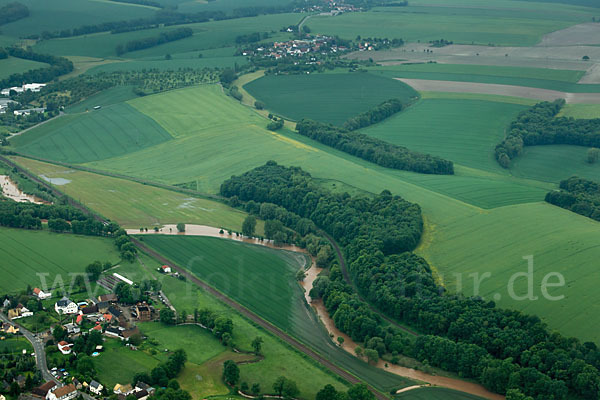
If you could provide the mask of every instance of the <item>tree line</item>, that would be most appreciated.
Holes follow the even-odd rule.
[[[297,132],[319,142],[347,153],[385,167],[428,174],[435,174],[450,175],[454,173],[453,162],[434,156],[412,151],[404,147],[389,143],[358,132],[350,132],[343,128],[310,120],[303,119],[297,123],[296,128]]]
[[[154,7],[162,9],[166,7],[165,6],[158,2],[150,0],[111,0],[111,1],[119,3],[134,4],[147,6]]]
[[[42,68],[30,70],[25,72],[12,74],[7,78],[0,80],[0,87],[4,88],[14,86],[20,86],[25,83],[38,82],[48,82],[59,76],[72,72],[74,68],[72,62],[66,58],[47,54],[40,54],[32,51],[17,47],[10,47],[6,49],[8,55],[15,57],[49,64],[51,66]]]
[[[0,8],[0,25],[2,25],[19,20],[20,19],[25,18],[29,15],[29,11],[28,7],[20,3],[16,2],[12,2]]]
[[[193,35],[192,28],[179,28],[171,31],[163,32],[156,36],[133,40],[116,46],[116,52],[119,56],[125,53],[133,51],[145,49],[161,45],[162,44],[186,38]]]
[[[403,110],[404,106],[401,100],[396,98],[397,99],[390,99],[383,102],[375,107],[368,110],[350,119],[344,123],[343,128],[347,130],[352,131],[366,127],[377,123]]]
[[[342,270],[333,259],[329,260],[329,275],[317,279],[311,296],[322,298],[337,327],[363,346],[356,351],[373,362],[383,355],[393,356],[403,354],[476,380],[492,391],[513,396],[531,396],[537,399],[562,400],[572,395],[598,399],[600,384],[600,351],[593,342],[582,343],[577,339],[564,337],[556,332],[551,332],[539,318],[516,311],[497,308],[494,302],[475,297],[469,298],[456,294],[446,293],[443,287],[437,285],[426,260],[410,252],[419,243],[422,227],[420,208],[386,191],[370,198],[328,192],[313,181],[309,174],[296,167],[287,168],[268,161],[267,164],[223,182],[220,194],[240,202],[272,203],[311,221],[333,237],[342,246],[353,282],[362,296],[384,314],[417,330],[425,335],[412,341],[396,328],[381,320],[344,279]]]
[[[524,146],[563,144],[591,147],[600,147],[600,118],[594,119],[575,119],[571,117],[556,117],[565,104],[565,100],[561,99],[551,102],[542,102],[520,113],[509,127],[509,133],[502,143],[498,144],[495,149],[495,158],[503,168],[508,168],[512,160],[522,154]]]
[[[566,209],[600,222],[600,185],[596,182],[576,177],[572,177],[568,179],[561,181],[559,186],[561,190],[555,190],[546,194],[545,201],[549,203]]]

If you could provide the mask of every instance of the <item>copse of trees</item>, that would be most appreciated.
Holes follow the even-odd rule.
[[[377,123],[393,115],[394,114],[403,110],[404,105],[400,99],[390,99],[385,101],[373,108],[362,113],[357,116],[350,119],[344,123],[343,128],[347,130],[351,131],[366,127]]]
[[[240,35],[235,38],[235,43],[238,44],[246,44],[258,42],[262,40],[268,39],[270,36],[268,32],[255,32],[251,33]]]
[[[363,159],[385,167],[428,174],[440,174],[445,175],[454,174],[453,163],[435,156],[415,152],[401,146],[396,145],[356,132],[350,132],[345,129],[328,124],[303,119],[295,125],[298,133],[324,144]]]
[[[12,2],[0,8],[0,26],[29,16],[29,11],[28,7],[20,3],[16,2]]]
[[[571,211],[595,220],[600,222],[600,184],[596,182],[576,177],[572,177],[560,182],[560,190],[551,191],[545,196],[545,201],[549,203]]]
[[[525,146],[564,144],[591,147],[600,147],[600,118],[594,119],[576,119],[569,117],[556,117],[565,104],[563,98],[552,102],[540,102],[529,109],[521,112],[509,127],[509,132],[505,140],[496,146],[495,153],[496,159],[502,167],[506,168],[510,166],[511,160],[521,155]]]
[[[306,218],[333,237],[343,248],[350,274],[360,294],[385,315],[415,328],[424,334],[413,343],[395,327],[383,324],[381,319],[346,281],[342,270],[333,260],[329,260],[329,277],[318,278],[310,294],[314,297],[321,297],[336,326],[365,348],[364,353],[372,360],[386,354],[404,354],[477,380],[492,391],[552,400],[564,400],[569,394],[587,398],[598,398],[600,385],[600,351],[594,343],[583,343],[548,330],[539,318],[516,311],[496,308],[494,302],[445,292],[444,288],[437,285],[426,260],[410,252],[420,240],[422,223],[419,207],[385,191],[370,198],[330,193],[313,181],[309,174],[298,168],[286,168],[269,161],[267,164],[223,182],[220,193],[236,202],[246,202],[246,208],[253,200],[253,208],[262,208],[262,203],[272,203],[302,218]],[[277,213],[274,218],[285,217],[286,213]],[[589,184],[588,191],[598,190]]]
[[[178,28],[171,31],[163,32],[156,36],[140,39],[133,40],[117,46],[116,51],[117,55],[121,55],[128,52],[150,48],[166,43],[186,38],[192,36],[193,32],[191,28]]]

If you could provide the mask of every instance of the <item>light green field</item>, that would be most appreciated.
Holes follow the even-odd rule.
[[[284,26],[297,24],[302,17],[297,14],[278,14],[274,15],[262,15],[257,17],[216,21],[194,24],[182,25],[191,28],[194,32],[193,36],[154,47],[124,54],[125,59],[136,59],[152,57],[163,57],[167,54],[175,55],[179,53],[198,52],[210,49],[235,45],[235,38],[240,35],[255,32],[277,32]],[[99,57],[116,57],[115,46],[133,40],[156,36],[163,32],[179,29],[181,26],[170,26],[161,28],[144,30],[114,34],[107,32],[69,38],[51,40],[40,42],[33,47],[36,51],[61,55]],[[289,33],[282,35],[278,33],[271,40],[275,40],[279,37],[289,37]]]
[[[44,63],[28,60],[12,57],[8,57],[8,58],[0,60],[0,79],[4,79],[15,73],[22,73],[29,70],[36,69],[44,68],[50,66]]]
[[[0,281],[0,292],[11,292],[23,290],[28,286],[54,287],[60,285],[60,279],[68,286],[71,282],[72,277],[69,273],[84,272],[86,266],[95,260],[117,262],[120,257],[111,240],[106,238],[79,236],[68,234],[60,234],[43,231],[34,231],[0,227],[0,260],[0,273],[2,277]],[[44,278],[38,274],[44,274]],[[57,285],[54,285],[56,279]]]
[[[44,31],[54,31],[111,21],[132,19],[151,16],[156,10],[150,8],[140,7],[133,5],[108,1],[84,0],[54,0],[50,2],[43,0],[24,0],[19,1],[30,9],[29,17],[2,26],[2,34],[18,38],[40,33]],[[2,1],[3,5],[11,1]]]
[[[151,118],[137,111],[126,103],[120,103],[97,110],[90,111],[83,115],[69,115],[57,118],[30,131],[25,135],[15,136],[10,143],[25,154],[65,162],[73,162],[78,163],[103,159],[125,154],[170,140],[171,136]]]
[[[600,84],[577,84],[578,80],[584,75],[585,71],[555,70],[539,68],[497,66],[442,64],[428,63],[426,64],[417,64],[375,67],[370,69],[371,73],[394,78],[420,79],[498,84],[531,87],[568,92],[600,92]]]
[[[424,0],[410,2],[409,7],[394,7],[376,8],[366,13],[350,13],[333,17],[312,17],[308,23],[313,32],[337,35],[347,39],[354,39],[358,32],[363,37],[375,37],[402,38],[409,41],[420,41],[425,42],[442,38],[465,44],[490,44],[508,46],[524,46],[536,44],[544,34],[582,22],[588,22],[596,10],[588,8],[555,4],[548,4],[541,8],[535,3],[502,0],[492,3],[482,0],[457,3],[446,0],[438,1],[439,7],[432,7],[430,3]]]
[[[136,60],[121,62],[109,63],[94,67],[88,70],[87,73],[92,74],[104,72],[109,73],[117,71],[140,71],[146,69],[171,70],[177,70],[181,68],[221,68],[234,67],[236,63],[241,66],[248,62],[245,57],[233,56],[227,57],[219,57],[187,58],[167,60],[152,60]]]
[[[503,173],[493,154],[495,146],[504,138],[504,130],[516,116],[520,112],[526,109],[524,106],[487,101],[443,99],[425,99],[379,124],[361,131],[365,134],[418,151],[439,156],[464,166]]]
[[[538,180],[557,183],[574,175],[587,178],[596,181],[600,180],[600,163],[590,164],[586,162],[588,148],[579,146],[559,145],[553,145],[549,146],[539,146],[525,147],[522,155],[513,160],[510,170],[514,176],[527,176]]]
[[[126,228],[152,227],[183,222],[220,227],[224,227],[239,231],[246,214],[218,202],[201,198],[194,198],[187,195],[134,182],[76,170],[23,158],[16,158],[17,162],[34,173],[49,178],[62,178],[70,182],[60,186],[60,190],[84,203],[107,218],[114,220]],[[261,233],[263,224],[259,222],[257,229]]]
[[[66,112],[71,114],[76,113],[80,113],[93,110],[93,107],[98,106],[104,107],[126,101],[131,99],[137,97],[133,91],[133,86],[116,86],[100,92],[89,97],[80,102],[77,103],[66,108]]]
[[[293,120],[298,120],[305,118],[341,125],[347,120],[391,98],[399,98],[405,102],[418,95],[413,89],[401,82],[395,81],[364,73],[337,73],[335,74],[288,75],[268,75],[248,83],[244,87],[252,96],[266,104],[269,110]]]
[[[561,110],[558,116],[571,117],[577,119],[591,119],[600,118],[600,104],[566,104]]]
[[[538,100],[521,98],[517,97],[497,95],[488,94],[470,93],[437,92],[426,92],[420,92],[422,99],[436,99],[473,100],[490,101],[498,103],[506,103],[527,106],[532,106],[539,102]]]
[[[255,337],[260,336],[264,339],[262,350],[265,359],[257,363],[240,365],[241,375],[241,380],[250,384],[258,382],[265,394],[271,392],[273,383],[277,377],[283,375],[296,381],[301,391],[300,398],[312,399],[321,388],[328,383],[333,385],[340,390],[346,390],[345,384],[339,382],[336,378],[296,351],[283,342],[262,329],[257,327],[231,308],[225,305],[190,282],[186,282],[159,274],[155,270],[159,264],[155,261],[145,261],[146,267],[142,270],[129,267],[119,268],[117,271],[130,279],[137,280],[150,276],[160,279],[162,283],[162,289],[179,312],[185,310],[189,315],[196,309],[208,308],[222,315],[230,317],[234,324],[233,341],[241,350],[252,351],[251,342]],[[236,359],[234,355],[227,352],[209,360],[198,367],[193,367],[199,371],[209,371],[207,386],[195,379],[195,374],[190,376],[193,370],[188,372],[184,371],[182,384],[188,387],[193,387],[197,394],[204,393],[208,394],[217,392],[223,394],[221,390],[222,386],[219,380],[222,372],[222,364],[227,359]],[[199,342],[205,340],[199,336]],[[224,349],[220,343],[218,349]],[[231,254],[231,258],[235,259],[235,255]]]
[[[17,354],[21,354],[24,349],[29,354],[33,352],[33,349],[29,341],[22,336],[14,336],[14,337],[2,340],[0,340],[0,355]]]

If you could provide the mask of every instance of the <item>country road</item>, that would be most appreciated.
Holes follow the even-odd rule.
[[[52,381],[60,385],[60,383],[49,371],[47,367],[45,350],[43,341],[35,336],[35,335],[17,323],[10,321],[4,314],[0,313],[0,320],[16,325],[19,329],[20,333],[31,343],[34,349],[36,360],[36,364],[38,368],[41,372],[44,380],[48,381]]]

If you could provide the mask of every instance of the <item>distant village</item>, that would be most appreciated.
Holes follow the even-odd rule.
[[[21,86],[17,86],[6,88],[0,90],[0,95],[5,96],[5,98],[0,98],[0,114],[5,114],[9,108],[9,104],[18,104],[7,97],[19,94],[29,91],[32,92],[38,92],[47,85],[43,83],[28,83]],[[25,116],[29,115],[33,113],[43,113],[47,110],[44,108],[32,108],[28,109],[13,110],[13,114],[16,116]]]
[[[0,325],[0,354],[3,342],[18,339],[23,335],[33,344],[35,352],[30,354],[25,349],[18,355],[31,369],[8,374],[0,375],[0,400],[7,400],[1,393],[19,394],[19,400],[70,400],[81,395],[87,400],[114,394],[120,400],[130,399],[145,400],[153,393],[154,388],[142,381],[133,386],[126,381],[108,389],[101,383],[93,379],[87,381],[79,380],[66,368],[52,367],[50,359],[53,353],[64,356],[75,355],[83,342],[87,345],[87,354],[92,357],[100,357],[105,350],[106,339],[113,339],[135,352],[143,339],[137,324],[142,322],[157,321],[161,313],[154,305],[174,310],[164,295],[160,290],[147,290],[143,292],[144,300],[132,302],[130,298],[122,299],[114,292],[119,291],[118,287],[140,287],[136,284],[118,273],[104,274],[96,283],[110,293],[79,300],[65,296],[58,296],[38,288],[33,288],[30,292],[25,306],[24,296],[16,297],[0,297],[2,310]],[[51,325],[46,323],[41,332],[33,333],[25,328],[26,319],[41,314],[44,321],[58,321]],[[36,380],[30,372],[42,367],[37,359],[39,350],[33,342],[38,342],[44,350],[41,352],[48,361],[48,376],[44,379],[38,375]],[[158,272],[178,278],[179,274],[173,272],[169,266],[164,265],[158,268]],[[92,337],[96,338],[90,350],[89,344]],[[14,304],[18,297],[19,302]]]

